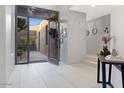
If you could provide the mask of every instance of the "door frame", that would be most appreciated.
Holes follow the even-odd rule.
[[[16,65],[25,64],[34,63],[32,62],[34,61],[30,62],[30,54],[29,41],[29,18],[36,18],[43,19],[39,17],[34,17],[26,15],[21,14],[17,14],[17,7],[19,6],[30,7],[32,6],[24,5],[15,5],[15,63]],[[16,32],[17,26],[16,28],[17,20],[17,16],[20,16],[27,17],[27,26],[28,24],[27,31],[28,29],[27,34],[27,62],[25,63],[18,63],[17,60],[17,51],[16,46],[17,48],[17,42],[16,44],[17,40],[16,42],[17,35]],[[58,55],[56,56],[58,56],[56,61],[60,61],[60,38],[59,40],[60,36],[59,36],[59,38],[57,39],[59,39],[58,44],[59,42],[58,46],[59,44],[58,48],[59,46],[58,51]],[[58,11],[54,11],[57,12],[58,14],[58,29],[59,35],[60,35],[60,23],[59,12]],[[48,57],[48,61],[50,59],[49,56],[49,35],[47,35],[48,37],[48,56],[47,54]],[[39,9],[43,9],[45,8],[43,8],[35,7]],[[53,11],[55,10],[46,9],[44,10],[48,10]],[[50,31],[47,31],[47,34],[50,34],[48,32]],[[40,60],[40,62],[42,61],[46,61],[44,60]],[[37,59],[36,61],[38,62]],[[48,28],[47,30],[49,30]],[[50,23],[50,20],[49,21]]]

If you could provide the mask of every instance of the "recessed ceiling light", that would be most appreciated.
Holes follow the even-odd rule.
[[[95,5],[91,5],[91,7],[95,7]]]

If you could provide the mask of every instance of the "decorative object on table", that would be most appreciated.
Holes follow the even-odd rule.
[[[90,32],[89,30],[86,30],[86,36],[89,36]]]
[[[113,38],[110,36],[110,34],[107,26],[104,31],[104,35],[102,37],[103,45],[106,46],[107,46],[108,42]]]
[[[110,55],[110,51],[108,49],[108,45],[109,41],[113,38],[110,36],[110,34],[107,26],[104,31],[105,32],[103,36],[102,35],[103,48],[100,52],[100,55],[105,56]]]
[[[113,48],[112,52],[112,56],[117,56],[118,54],[115,48],[114,50]]]
[[[110,55],[111,54],[107,47],[108,46],[103,46],[103,50],[100,51],[100,55],[105,56]]]
[[[97,33],[97,28],[95,23],[92,30],[92,32],[95,36]]]

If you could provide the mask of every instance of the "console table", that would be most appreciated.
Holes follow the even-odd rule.
[[[111,79],[112,65],[119,65],[121,69],[120,72],[121,70],[122,76],[122,85],[124,89],[124,60],[120,58],[112,60],[111,58],[110,60],[104,59],[106,58],[100,55],[98,55],[98,59],[97,70],[97,83],[102,83],[102,87],[105,88],[106,88],[106,86],[107,84],[111,86],[113,88],[114,87],[111,83]],[[109,64],[109,72],[108,79],[106,82],[106,64]],[[100,81],[100,64],[102,64],[102,81]]]

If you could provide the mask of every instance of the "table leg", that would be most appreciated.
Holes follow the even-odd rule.
[[[106,88],[106,65],[103,61],[102,63],[102,79],[103,85],[102,83],[103,88]]]
[[[108,80],[109,84],[111,84],[111,76],[112,68],[112,64],[109,64],[109,73],[108,77],[109,75]]]
[[[98,58],[97,71],[97,83],[99,83],[100,79],[99,81],[100,77],[100,62],[99,58]]]
[[[122,77],[122,86],[124,89],[124,65],[121,65],[121,69]]]

